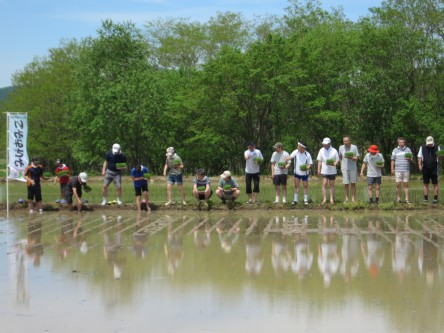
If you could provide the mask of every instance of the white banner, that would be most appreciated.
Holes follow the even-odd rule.
[[[8,129],[9,133],[8,137],[9,143],[8,149],[9,153],[8,158],[9,156],[9,173],[8,178],[23,181],[25,181],[23,173],[29,162],[27,151],[27,140],[28,130],[27,113],[8,113]]]

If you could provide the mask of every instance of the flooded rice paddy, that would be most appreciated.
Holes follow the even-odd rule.
[[[132,211],[107,211],[78,214],[63,213],[25,214],[16,212],[8,219],[0,217],[0,320],[3,332],[322,332],[442,332],[444,325],[444,219],[440,214],[408,213],[362,213],[284,212],[172,212],[139,213]]]

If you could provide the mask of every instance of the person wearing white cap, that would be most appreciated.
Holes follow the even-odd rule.
[[[166,150],[166,160],[164,165],[163,176],[167,177],[167,192],[168,200],[165,206],[169,206],[173,204],[172,197],[172,186],[176,183],[181,196],[183,206],[187,205],[185,198],[185,194],[183,188],[183,179],[182,172],[184,165],[182,160],[179,155],[177,155],[173,147],[168,147]]]
[[[300,181],[302,180],[303,184],[304,194],[304,204],[308,206],[308,181],[310,170],[313,164],[312,158],[310,154],[306,149],[306,144],[303,142],[298,142],[298,145],[297,149],[293,151],[287,159],[294,159],[294,199],[292,203],[295,206],[298,202],[298,196]]]
[[[358,173],[357,162],[360,155],[357,146],[353,144],[351,144],[351,140],[349,136],[343,136],[343,144],[339,148],[339,156],[341,164],[342,178],[342,182],[344,185],[345,202],[348,203],[350,194],[350,187],[351,189],[351,201],[355,202],[356,191],[357,173]]]
[[[434,195],[433,204],[436,204],[438,201],[438,195],[439,191],[438,182],[438,157],[437,152],[441,150],[439,146],[435,144],[434,139],[431,135],[426,138],[426,144],[422,145],[421,146],[417,155],[418,159],[418,166],[423,175],[423,184],[424,202],[428,202],[429,190],[429,186],[431,180],[432,182],[434,191]]]
[[[231,172],[227,170],[223,172],[220,176],[218,187],[216,190],[216,195],[221,199],[223,203],[227,203],[226,202],[227,199],[231,199],[233,203],[239,196],[240,194],[239,186],[236,180],[232,178]]]
[[[81,213],[82,205],[82,199],[81,201],[82,193],[82,185],[85,186],[87,182],[87,175],[85,172],[81,172],[78,176],[74,176],[70,178],[69,182],[67,183],[66,192],[66,200],[70,210],[73,210],[73,195],[75,199],[77,204],[77,211]]]
[[[116,143],[112,147],[112,151],[107,153],[102,169],[102,176],[104,176],[104,180],[102,192],[103,196],[102,205],[106,205],[107,203],[108,187],[111,182],[115,183],[117,190],[117,204],[120,205],[122,204],[121,196],[122,198],[122,186],[121,182],[122,172],[126,167],[127,161],[125,155],[121,151],[120,145]]]
[[[327,201],[327,184],[330,188],[330,203],[334,205],[334,185],[336,177],[337,171],[336,167],[339,161],[339,156],[337,150],[331,146],[331,140],[328,138],[324,138],[322,142],[323,146],[320,150],[317,157],[318,165],[317,172],[322,176],[323,180],[322,187],[323,199],[322,204],[325,204]]]

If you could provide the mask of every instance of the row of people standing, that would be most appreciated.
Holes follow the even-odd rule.
[[[317,157],[317,174],[322,177],[322,193],[323,199],[322,204],[326,204],[328,191],[330,203],[334,204],[335,181],[337,174],[337,166],[340,162],[344,189],[345,202],[356,202],[356,183],[358,179],[358,162],[360,154],[356,145],[352,144],[349,136],[343,136],[343,143],[338,150],[332,147],[330,138],[324,138],[322,142],[323,147],[319,151]],[[272,177],[275,188],[275,199],[274,203],[278,204],[282,194],[282,202],[286,204],[287,191],[286,187],[289,168],[294,160],[294,199],[292,204],[298,204],[300,181],[303,183],[304,196],[303,200],[304,204],[308,204],[308,179],[313,165],[313,160],[304,142],[298,142],[298,147],[290,155],[285,151],[281,142],[277,142],[273,147],[275,151],[270,159]],[[423,184],[424,202],[428,202],[429,196],[429,183],[433,183],[433,203],[437,204],[439,191],[438,182],[438,160],[440,148],[434,141],[433,137],[429,136],[421,146],[418,153],[418,166],[423,176]],[[402,137],[397,139],[398,146],[392,151],[390,164],[391,172],[395,177],[396,189],[396,202],[401,203],[401,192],[402,186],[404,191],[404,203],[410,203],[409,194],[410,165],[413,160],[412,152],[406,145],[406,139]],[[367,168],[368,197],[370,203],[379,203],[382,174],[385,161],[377,145],[371,145],[367,150],[359,175],[364,178],[364,172]],[[262,156],[261,152],[253,144],[249,142],[245,157],[247,161],[246,174],[247,196],[249,192],[251,179],[255,180],[253,192],[257,194],[249,198],[249,202],[254,201],[259,191],[259,170],[251,167],[251,161],[255,159],[258,155]]]

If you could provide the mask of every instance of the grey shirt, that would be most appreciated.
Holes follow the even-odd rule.
[[[356,145],[351,144],[350,147],[344,146],[346,145],[341,145],[339,148],[339,154],[341,161],[341,170],[344,171],[357,171],[357,160],[350,159],[345,157],[345,153],[348,152],[353,152],[356,157],[360,156],[358,149]]]
[[[363,162],[366,164],[367,168],[367,177],[381,177],[382,175],[382,168],[377,166],[375,162],[382,161],[384,162],[383,154],[377,153],[374,155],[370,154],[372,153],[367,153],[364,158]]]

